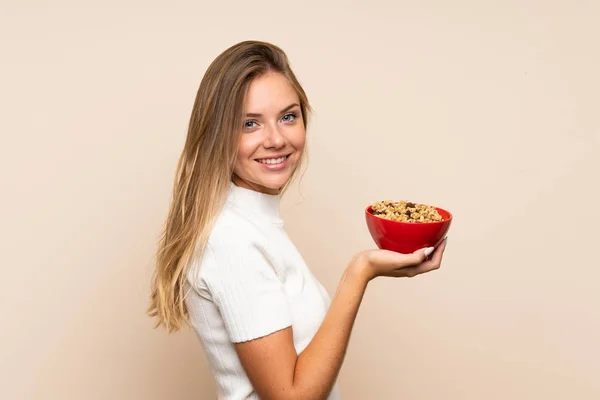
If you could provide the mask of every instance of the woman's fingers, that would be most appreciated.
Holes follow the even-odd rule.
[[[397,269],[397,277],[413,277],[417,275],[435,270],[440,268],[444,251],[446,247],[446,240],[444,240],[435,250],[432,255],[431,259],[424,261],[417,265],[405,267],[401,267]]]
[[[412,277],[428,272],[435,270],[439,268],[440,264],[435,264],[431,261],[427,261],[417,266],[402,268],[397,271],[397,277]]]
[[[377,250],[368,253],[369,255],[369,262],[384,269],[390,270],[418,265],[422,263],[426,259],[426,255],[423,249],[422,249],[410,254],[403,254],[388,250]]]
[[[418,250],[411,254],[403,254],[387,250],[372,250],[361,253],[362,260],[365,260],[370,272],[373,277],[378,276],[414,276],[440,267],[442,255],[446,244],[444,240],[437,248],[428,248]],[[427,258],[431,255],[431,259]]]
[[[442,257],[446,247],[447,240],[445,238],[442,242],[436,249],[432,255],[431,260],[434,263],[438,264],[438,268],[441,263]]]

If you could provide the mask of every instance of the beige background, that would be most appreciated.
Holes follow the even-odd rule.
[[[332,294],[351,255],[374,245],[365,227],[363,208],[373,200],[403,198],[439,205],[456,214],[442,270],[413,280],[378,280],[370,286],[358,318],[340,380],[343,399],[600,399],[600,305],[599,219],[600,79],[600,4],[596,1],[460,1],[332,2],[278,2],[122,1],[94,2],[2,1],[0,11],[0,86],[2,270],[1,274],[0,399],[214,399],[214,387],[199,343],[190,330],[170,336],[153,328],[145,313],[154,248],[167,208],[174,172],[196,90],[206,67],[218,53],[240,40],[259,39],[279,44],[287,53],[317,112],[309,134],[311,161],[300,189],[296,186],[284,200],[286,226],[312,269]]]

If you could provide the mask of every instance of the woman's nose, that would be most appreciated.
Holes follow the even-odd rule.
[[[263,145],[267,148],[279,148],[284,146],[285,142],[285,138],[280,131],[278,126],[269,126],[267,129],[267,135]]]

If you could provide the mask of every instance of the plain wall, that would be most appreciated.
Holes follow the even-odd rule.
[[[309,132],[310,164],[303,180],[284,197],[283,212],[287,229],[312,270],[333,295],[343,270],[354,253],[375,246],[365,226],[363,208],[379,199],[405,199],[437,205],[455,213],[442,270],[413,279],[378,279],[368,287],[339,380],[343,399],[600,399],[599,229],[600,69],[600,4],[595,1],[477,1],[302,2],[102,1],[2,1],[0,5],[0,89],[2,266],[0,296],[0,399],[215,399],[215,389],[198,339],[188,330],[172,335],[152,328],[153,321],[145,315],[156,243],[167,211],[177,159],[182,147],[195,94],[207,65],[225,48],[246,39],[267,40],[285,49],[316,111]]]

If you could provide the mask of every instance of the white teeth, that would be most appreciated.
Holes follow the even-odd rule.
[[[258,161],[262,163],[265,164],[278,164],[283,162],[288,157],[286,156],[275,159],[262,159]]]

